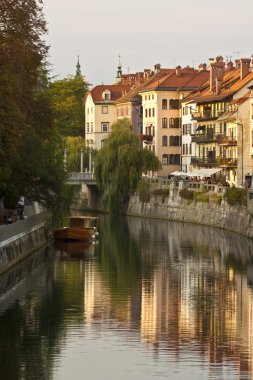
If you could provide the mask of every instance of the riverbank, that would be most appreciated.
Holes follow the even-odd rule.
[[[45,212],[41,212],[25,219],[9,225],[0,226],[0,275],[11,268],[19,262],[47,244],[49,239],[49,233],[47,225],[47,216]]]
[[[184,222],[204,225],[221,228],[230,231],[235,232],[248,237],[253,238],[253,217],[246,206],[230,206],[223,198],[221,204],[210,202],[201,202],[184,200],[179,196],[169,197],[157,196],[151,196],[149,202],[144,202],[140,201],[138,193],[130,198],[126,212],[127,215],[138,216]]]

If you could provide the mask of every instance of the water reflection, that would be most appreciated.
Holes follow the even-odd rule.
[[[253,350],[252,330],[253,326],[252,263],[253,242],[233,233],[199,226],[155,220],[101,216],[99,243],[88,247],[72,246],[56,246],[54,259],[50,254],[34,256],[34,261],[26,271],[16,266],[16,275],[10,273],[0,278],[1,297],[0,302],[0,377],[6,379],[69,379],[75,371],[75,379],[82,379],[86,375],[90,379],[161,379],[168,378],[168,374],[174,379],[239,379],[251,379],[253,372],[252,366]]]

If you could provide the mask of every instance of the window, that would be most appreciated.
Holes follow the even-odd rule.
[[[167,136],[162,136],[162,146],[167,146],[168,144],[168,140]]]
[[[166,118],[162,118],[162,128],[167,128],[168,124],[168,119]]]
[[[180,155],[179,154],[175,154],[174,157],[174,164],[176,165],[180,165]]]
[[[91,122],[90,125],[91,133],[93,133],[93,122]]]
[[[89,130],[89,123],[87,123],[86,126],[86,133],[87,133],[91,132]]]
[[[167,109],[167,99],[162,99],[162,109]]]
[[[87,108],[87,113],[89,116],[89,108]]]
[[[128,110],[128,107],[125,107],[125,113],[127,117],[129,112]]]
[[[169,121],[169,126],[170,128],[174,128],[175,119],[174,118],[170,118]]]
[[[155,114],[155,108],[152,108],[152,115],[154,118]]]
[[[142,116],[143,114],[143,106],[140,106],[139,109],[139,115]]]
[[[178,136],[170,136],[169,139],[170,146],[180,146],[180,137]]]
[[[149,110],[145,109],[145,117],[148,117],[148,111]]]
[[[168,163],[168,155],[167,154],[163,154],[162,159],[162,163],[163,165],[167,165]]]
[[[102,106],[102,114],[108,114],[108,106]]]
[[[107,91],[104,91],[102,95],[102,99],[106,100],[110,100],[111,96],[111,94],[109,90],[105,90]]]
[[[149,108],[149,117],[151,117],[151,108]]]
[[[109,132],[109,122],[102,122],[101,125],[101,132],[105,133]]]
[[[154,94],[152,94],[152,100],[154,100]]]
[[[170,99],[169,104],[169,109],[179,109],[180,107],[180,103],[179,99]]]

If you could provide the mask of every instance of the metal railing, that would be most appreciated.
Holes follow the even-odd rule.
[[[68,182],[77,182],[84,181],[82,182],[89,181],[95,181],[95,177],[93,172],[72,172],[68,174]]]

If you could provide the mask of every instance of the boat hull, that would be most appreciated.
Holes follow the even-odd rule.
[[[81,229],[75,228],[68,227],[64,228],[58,229],[54,231],[54,236],[55,240],[90,240],[92,237],[94,233],[94,230],[89,228],[87,229]]]

